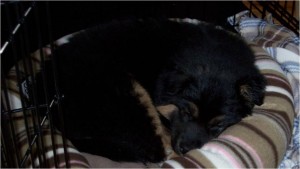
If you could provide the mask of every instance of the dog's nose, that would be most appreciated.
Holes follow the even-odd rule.
[[[174,151],[179,154],[184,154],[191,150],[195,148],[199,148],[203,146],[209,139],[208,135],[206,131],[203,127],[201,127],[195,123],[190,123],[185,125],[185,129],[178,133],[179,135],[172,140],[173,144]]]
[[[185,142],[183,141],[177,144],[179,145],[175,148],[175,152],[181,155],[184,154],[193,149],[202,147],[202,145],[206,142],[202,142],[202,140],[194,140],[190,142]]]
[[[194,148],[198,147],[198,146],[194,147],[192,147],[188,144],[180,143],[179,146],[179,150],[180,154],[184,154],[188,152],[190,150]],[[199,146],[200,147],[200,144]]]

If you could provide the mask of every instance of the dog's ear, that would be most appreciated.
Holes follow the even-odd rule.
[[[257,105],[262,105],[263,103],[265,91],[266,84],[266,80],[265,79],[261,74],[257,73],[258,74],[253,75],[243,78],[239,81],[238,82],[238,88],[240,96],[247,102],[248,102],[249,105],[254,106],[254,104]]]

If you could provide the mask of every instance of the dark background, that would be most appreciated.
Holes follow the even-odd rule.
[[[73,31],[87,27],[116,18],[139,17],[137,18],[148,17],[164,17],[193,18],[215,23],[222,25],[226,25],[226,18],[244,9],[242,2],[236,1],[227,2],[221,1],[201,1],[179,2],[159,2],[155,1],[141,2],[134,2],[73,2],[69,3],[55,2],[50,3],[51,14],[53,26],[53,31],[59,33],[63,28],[67,31]]]
[[[173,1],[133,1],[129,2],[121,1],[91,1],[87,2],[81,1],[67,1],[63,2],[57,1],[49,2],[36,2],[36,5],[26,19],[16,35],[12,38],[11,33],[14,27],[16,26],[24,12],[33,2],[1,2],[1,47],[9,39],[14,39],[13,44],[17,47],[13,48],[11,44],[1,57],[2,61],[2,71],[6,72],[12,66],[14,61],[13,56],[13,50],[19,58],[25,53],[29,53],[34,51],[40,47],[49,43],[51,39],[54,40],[73,32],[106,22],[112,19],[153,17],[156,18],[164,17],[183,18],[193,18],[217,24],[229,29],[232,29],[227,23],[227,17],[246,9],[241,1],[231,1],[227,2],[221,1]],[[40,44],[38,33],[41,32]]]

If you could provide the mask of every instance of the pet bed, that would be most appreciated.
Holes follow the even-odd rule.
[[[266,97],[263,105],[255,107],[253,111],[253,115],[246,118],[239,123],[225,130],[218,138],[214,139],[205,145],[200,149],[192,150],[182,157],[178,157],[165,162],[162,167],[169,168],[277,168],[299,168],[299,47],[299,38],[291,31],[284,27],[272,23],[271,20],[264,20],[248,17],[248,10],[227,19],[233,25],[238,25],[235,29],[248,41],[256,56],[256,64],[260,70],[266,77],[268,84],[266,90]],[[237,23],[233,23],[234,19]]]
[[[299,51],[298,47],[299,43],[299,37],[284,27],[260,19],[248,17],[247,11],[236,15],[235,20],[238,25],[236,28],[241,35],[248,41],[256,56],[256,64],[260,70],[265,76],[268,82],[265,103],[261,106],[254,108],[253,115],[246,118],[239,123],[227,129],[217,138],[212,140],[199,149],[192,150],[182,157],[178,157],[168,160],[160,165],[164,168],[257,168],[294,168],[299,167],[299,139]],[[147,167],[142,164],[132,163],[118,163],[102,157],[94,156],[89,154],[78,152],[71,142],[64,140],[60,132],[50,127],[47,118],[43,127],[35,123],[32,117],[34,117],[34,111],[23,110],[6,117],[13,121],[7,130],[14,130],[15,138],[18,143],[16,148],[17,152],[16,158],[20,159],[23,155],[27,155],[29,160],[24,161],[26,167],[40,167],[39,160],[46,160],[48,168],[57,167],[66,167],[66,157],[68,160],[68,166],[73,168],[104,167],[140,168]],[[17,78],[16,73],[16,68],[22,72],[29,71],[25,65],[20,63],[18,66],[13,67],[10,71],[5,84],[8,91],[4,92],[10,103],[9,110],[21,109],[24,101],[20,99],[20,95],[17,83],[21,78],[24,81],[30,81],[30,77],[25,77]],[[33,64],[34,72],[40,71],[41,54],[48,58],[51,50],[49,46],[44,48],[42,54],[38,51],[32,54],[31,59]],[[31,146],[31,142],[26,138],[27,134],[34,138],[41,138],[39,146],[42,146],[44,151],[44,157],[39,156],[37,145]],[[73,35],[69,35],[55,41],[55,45],[60,45],[68,42],[68,38]],[[198,20],[185,19],[180,21],[200,24]],[[36,127],[41,127],[40,137],[34,134]],[[233,19],[229,17],[229,22],[233,24]],[[22,91],[21,95],[26,95],[26,91]],[[26,123],[23,118],[28,118]]]

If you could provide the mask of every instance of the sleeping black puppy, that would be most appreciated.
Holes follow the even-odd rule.
[[[262,105],[264,96],[265,80],[254,64],[254,56],[252,52],[242,39],[235,35],[212,25],[203,23],[198,25],[165,20],[145,19],[147,20],[129,20],[115,21],[82,31],[74,37],[66,44],[55,50],[53,57],[57,68],[59,92],[64,95],[62,106],[64,114],[66,135],[79,150],[107,157],[113,160],[127,161],[160,162],[166,158],[166,136],[163,131],[156,107],[171,105],[175,106],[170,115],[171,145],[176,153],[183,154],[194,148],[199,148],[212,138],[216,137],[227,127],[238,122],[244,117],[250,114],[254,105]]]

